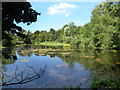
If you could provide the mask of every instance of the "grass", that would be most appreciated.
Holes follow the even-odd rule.
[[[45,42],[39,43],[41,42],[36,42],[33,44],[28,44],[30,45],[40,45],[53,46],[61,46],[70,47],[72,45],[69,44],[57,42],[53,41],[55,42]],[[16,44],[16,46],[18,46],[27,45],[27,44]],[[5,48],[7,47],[0,46],[0,48]]]
[[[69,44],[57,42],[45,42],[39,43],[41,42],[35,42],[35,45],[47,45],[52,46],[56,45],[54,46],[58,45],[67,46],[72,46]]]
[[[28,44],[18,44],[16,46],[26,45]]]

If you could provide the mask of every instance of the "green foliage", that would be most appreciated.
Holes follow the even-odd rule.
[[[22,29],[21,27],[16,25],[15,22],[17,23],[24,22],[22,23],[27,23],[27,25],[30,25],[30,23],[38,21],[37,20],[37,15],[39,15],[41,14],[37,12],[30,7],[32,7],[30,3],[29,2],[25,2],[25,1],[23,2],[2,2],[2,39],[4,39],[3,44],[4,46],[8,46],[10,45],[12,40],[13,40],[11,36],[11,34],[14,35],[21,36],[19,37],[26,38],[27,36],[25,34],[21,33]],[[8,40],[8,44],[7,42]]]
[[[2,40],[2,45],[10,45],[8,46],[12,45],[11,40],[5,39]]]
[[[62,36],[63,30],[61,30],[55,31],[52,27],[49,32],[45,31],[40,31],[38,30],[33,33],[33,42],[40,42],[38,43],[47,42],[57,42],[55,41],[62,43],[63,41]]]
[[[17,59],[15,51],[15,49],[8,49],[10,48],[6,49],[3,48],[2,51],[2,57],[1,61],[2,59],[2,64],[5,65],[14,63]]]
[[[120,2],[115,3],[111,2],[105,2],[107,3],[102,3],[95,7],[97,8],[93,10],[92,15],[93,15],[91,19],[91,23],[92,27],[91,29],[94,34],[95,37],[94,40],[95,47],[103,48],[108,49],[120,49],[119,46],[120,37],[119,39],[118,37],[118,33],[120,33],[119,29],[118,28],[118,22],[119,16],[117,16],[113,13],[117,11],[114,11],[114,9],[119,10],[116,8],[120,7],[118,4]]]
[[[48,42],[41,42],[43,43],[37,42],[35,42],[36,46],[37,44],[40,45],[44,45],[55,46],[53,45],[57,46],[55,45],[62,46],[69,46],[69,44],[68,44],[57,42],[53,41],[55,42],[50,42],[46,41]]]
[[[105,77],[107,78],[103,77],[105,78],[101,77],[103,78],[94,78],[93,82],[92,80],[91,88],[120,88],[120,79],[119,78],[115,78]]]
[[[120,49],[120,11],[119,13],[120,5],[120,1],[118,2],[107,2],[101,3],[94,9],[93,9],[92,13],[91,22],[87,23],[83,26],[76,26],[75,27],[74,22],[69,23],[69,24],[64,26],[60,29],[56,31],[52,28],[48,32],[43,30],[44,31],[40,31],[38,30],[33,33],[32,33],[28,31],[28,32],[24,30],[24,32],[22,31],[19,32],[24,34],[27,38],[26,39],[22,39],[16,36],[11,36],[10,32],[8,35],[14,39],[14,41],[12,41],[12,39],[7,42],[7,40],[3,40],[3,44],[5,44],[9,45],[10,41],[11,41],[15,43],[19,41],[23,41],[23,43],[25,43],[29,44],[37,42],[41,43],[46,42],[58,42],[63,43],[63,42],[71,45],[72,46],[76,46],[80,48],[92,48],[97,49],[95,48],[104,49]],[[36,13],[35,11],[33,14]],[[29,5],[28,3],[27,5]]]
[[[86,24],[82,27],[76,27],[73,22],[68,25],[66,29],[65,27],[64,30],[63,36],[64,42],[69,43],[72,45],[75,45],[81,47],[93,48],[108,49],[120,49],[120,13],[118,12],[120,7],[120,1],[118,2],[111,2],[101,3],[97,6],[96,7],[92,12],[91,22]]]
[[[32,42],[32,34],[29,30],[26,35],[27,35],[27,38],[24,39],[24,43],[29,44],[33,43]]]

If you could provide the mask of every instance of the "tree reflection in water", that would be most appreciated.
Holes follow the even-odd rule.
[[[44,56],[48,55],[51,57],[49,58],[59,57],[63,62],[67,63],[69,68],[73,69],[75,64],[77,63],[83,66],[84,68],[85,69],[90,71],[90,75],[91,77],[90,79],[94,87],[94,83],[97,83],[99,81],[101,83],[105,81],[100,81],[99,80],[99,78],[108,78],[109,77],[113,79],[114,78],[120,78],[119,76],[120,74],[120,63],[119,65],[120,57],[120,53],[118,52],[114,52],[111,50],[101,50],[85,49],[72,49],[67,47],[67,50],[66,47],[58,47],[38,46],[40,45],[36,46],[33,45],[29,46],[22,46],[18,48],[21,48],[16,50],[18,55],[21,56],[26,56],[31,57],[33,54],[37,56]],[[9,64],[14,63],[15,61],[14,58],[11,58],[11,62],[6,59],[5,58],[4,64],[8,63]],[[14,49],[12,50],[7,52],[10,54],[9,56],[13,56],[15,55],[15,51]],[[19,79],[20,77],[23,74],[19,74]],[[17,78],[15,76],[15,80],[17,80]],[[26,67],[30,68],[29,66]],[[21,81],[22,80],[19,80],[17,81]],[[39,76],[38,74],[37,78]],[[20,83],[24,83],[22,82],[20,82]],[[82,68],[77,68],[80,69]],[[34,69],[33,72],[35,71]],[[100,77],[98,78],[95,77]],[[5,52],[4,50],[3,52]],[[13,60],[14,62],[12,62]],[[21,73],[23,73],[22,71]],[[11,54],[10,53],[11,51]],[[27,76],[26,77],[27,79]]]

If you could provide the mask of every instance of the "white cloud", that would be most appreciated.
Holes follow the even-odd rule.
[[[68,11],[68,9],[72,8],[74,8],[72,9],[77,8],[77,6],[73,4],[64,3],[61,3],[54,5],[48,8],[48,13],[51,15],[58,14],[65,13],[65,16],[69,16]]]
[[[68,17],[69,15],[67,12],[65,16]]]
[[[76,5],[65,3],[59,3],[59,5],[55,5],[53,6],[57,9],[62,9],[71,8],[75,8],[76,6]]]

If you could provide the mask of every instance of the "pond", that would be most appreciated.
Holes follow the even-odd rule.
[[[74,88],[79,86],[81,88],[90,88],[92,84],[93,86],[97,85],[96,81],[103,78],[108,80],[108,78],[112,79],[119,79],[120,73],[120,51],[106,50],[102,50],[84,49],[80,49],[67,47],[59,46],[52,46],[32,45],[27,45],[25,46],[20,46],[8,48],[4,48],[2,51],[2,63],[3,63],[2,67],[3,77],[3,88],[67,88],[74,87]]]

